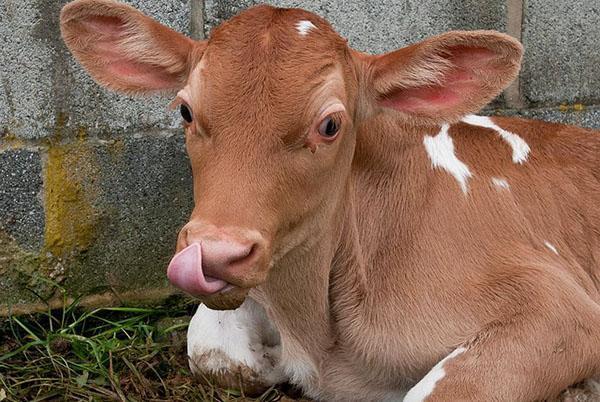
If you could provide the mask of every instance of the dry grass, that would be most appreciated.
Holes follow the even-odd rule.
[[[280,389],[271,389],[256,398],[250,398],[235,390],[221,390],[205,381],[200,382],[190,374],[186,354],[186,329],[194,307],[178,303],[157,308],[106,308],[90,311],[79,308],[76,302],[63,309],[26,317],[11,317],[0,321],[0,402],[9,401],[218,401],[226,402],[255,401],[270,402],[295,400]],[[590,383],[574,387],[564,392],[556,401],[569,402],[600,401],[600,387]],[[295,391],[285,390],[289,394]]]
[[[78,308],[76,302],[59,311],[49,311],[45,314],[26,317],[11,317],[0,322],[0,401],[224,401],[258,401],[271,402],[289,399],[281,390],[271,389],[258,398],[245,398],[242,393],[231,390],[220,390],[206,382],[200,383],[190,373],[186,356],[185,337],[191,306],[176,305],[150,309],[138,308],[107,308],[88,311]]]

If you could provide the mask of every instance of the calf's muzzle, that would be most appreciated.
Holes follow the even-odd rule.
[[[177,253],[170,262],[167,272],[168,277],[172,284],[189,294],[200,298],[227,292],[238,287],[245,287],[247,277],[252,276],[252,272],[263,254],[265,247],[261,236],[257,232],[238,229],[227,229],[217,228],[211,225],[201,225],[188,224],[181,232]]]

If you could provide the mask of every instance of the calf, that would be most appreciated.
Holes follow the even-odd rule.
[[[513,38],[492,31],[450,32],[383,55],[369,55],[351,49],[323,18],[302,10],[258,6],[245,11],[214,30],[209,40],[195,41],[173,31],[126,5],[109,0],[77,0],[64,7],[60,20],[64,40],[77,59],[101,85],[130,94],[179,91],[173,105],[181,108],[187,148],[193,169],[195,209],[180,233],[168,274],[172,283],[203,301],[189,329],[189,352],[194,369],[228,385],[242,384],[255,390],[286,380],[298,385],[312,398],[331,401],[449,401],[530,401],[552,397],[568,386],[600,374],[600,137],[597,132],[564,125],[517,119],[473,115],[516,78],[523,49]]]

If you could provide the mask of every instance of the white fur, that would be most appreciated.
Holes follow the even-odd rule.
[[[519,136],[503,129],[496,125],[489,117],[473,115],[468,115],[461,120],[468,124],[492,129],[496,131],[500,136],[503,139],[512,147],[512,159],[514,163],[521,164],[527,160],[530,150],[529,145]]]
[[[281,365],[290,383],[294,384],[302,388],[307,396],[318,399],[318,390],[315,383],[317,372],[315,364],[301,345],[289,337],[283,337]]]
[[[315,25],[310,21],[306,20],[301,20],[296,24],[296,28],[301,36],[306,36],[313,29],[317,29]]]
[[[455,177],[464,193],[468,192],[467,181],[472,175],[468,167],[456,157],[452,138],[448,135],[449,125],[445,124],[441,127],[441,131],[434,137],[430,136],[424,136],[424,145],[434,168],[439,167],[447,171]]]
[[[545,241],[544,244],[548,249],[552,251],[556,254],[559,255],[557,248],[554,245],[547,241]]]
[[[224,311],[211,310],[204,305],[200,305],[190,324],[188,331],[187,345],[192,371],[219,373],[233,370],[241,364],[251,368],[261,379],[266,384],[272,385],[285,381],[285,377],[279,363],[281,352],[279,334],[268,318],[263,308],[257,303],[248,297],[239,309]],[[208,361],[200,362],[201,357],[212,351],[222,352]]]
[[[493,185],[500,189],[506,189],[506,190],[510,189],[510,187],[506,179],[503,178],[493,177],[492,180],[491,179]]]
[[[423,379],[412,388],[409,391],[404,398],[404,402],[420,402],[425,400],[433,392],[438,381],[439,381],[445,377],[446,373],[443,366],[447,361],[456,357],[465,351],[466,349],[461,347],[456,349],[450,354],[435,365]]]

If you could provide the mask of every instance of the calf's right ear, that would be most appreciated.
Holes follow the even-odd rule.
[[[63,7],[60,18],[61,33],[64,41],[74,56],[98,83],[111,89],[127,93],[138,94],[173,91],[184,87],[193,62],[198,60],[206,47],[206,42],[197,42],[163,25],[132,7],[112,0],[76,0]]]

